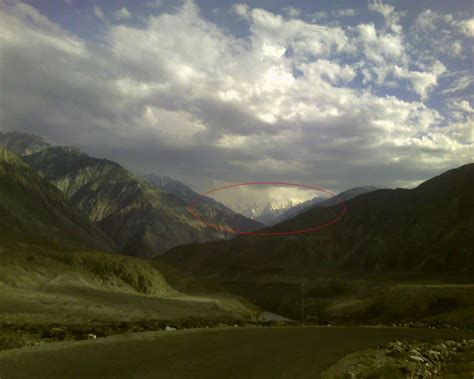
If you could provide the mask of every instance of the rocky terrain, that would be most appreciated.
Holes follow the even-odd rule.
[[[232,234],[231,227],[223,224],[220,230],[210,228],[195,218],[189,211],[185,202],[171,194],[164,193],[136,177],[117,163],[103,159],[93,158],[76,148],[64,147],[52,147],[35,154],[23,157],[24,161],[45,178],[58,188],[107,235],[114,241],[119,251],[133,256],[152,257],[182,243],[194,241],[199,242],[226,237],[226,228]]]
[[[378,190],[360,195],[346,202],[347,213],[340,222],[318,232],[291,236],[262,237],[256,236],[240,236],[232,240],[180,246],[167,252],[160,259],[179,270],[220,283],[228,290],[243,296],[267,309],[291,318],[298,318],[301,313],[301,282],[303,277],[303,291],[306,316],[331,321],[353,320],[361,323],[394,322],[439,317],[447,322],[452,319],[461,324],[472,324],[474,319],[474,305],[471,300],[474,276],[474,195],[471,189],[474,185],[474,164],[468,164],[426,181],[414,189]],[[341,206],[313,208],[294,218],[265,230],[273,232],[296,230],[322,224],[333,219],[341,212]]]
[[[20,156],[23,155],[29,155],[38,152],[52,146],[45,141],[42,137],[26,133],[15,131],[8,132],[4,131],[0,131],[0,148],[6,149],[15,154]]]
[[[261,225],[206,197],[197,208],[200,215],[221,226],[217,231],[207,227],[192,216],[187,207],[197,193],[178,182],[155,176],[142,180],[114,162],[91,157],[75,147],[51,147],[34,137],[15,144],[15,138],[24,139],[23,135],[10,136],[3,143],[21,154],[21,158],[6,150],[0,150],[0,233],[2,240],[0,253],[0,349],[41,346],[48,342],[95,339],[114,335],[155,331],[169,332],[191,328],[254,328],[268,326],[330,327],[340,325],[356,328],[368,325],[389,330],[434,331],[449,330],[468,333],[474,329],[473,242],[472,238],[474,201],[470,188],[474,185],[474,165],[470,164],[440,175],[411,190],[355,190],[343,193],[266,230],[275,232],[302,228],[315,223],[325,223],[341,211],[340,200],[346,201],[347,215],[330,229],[309,235],[269,238],[242,236],[228,240],[176,246],[184,242],[230,237],[233,228]],[[408,342],[401,340],[346,357],[327,371],[328,377],[442,377],[470,372],[473,353],[471,341]],[[282,321],[264,321],[267,311],[274,312]],[[152,261],[133,257],[153,257],[166,250],[165,254]]]
[[[329,207],[334,206],[339,204],[343,201],[347,201],[357,196],[362,194],[371,192],[382,188],[374,186],[366,186],[364,187],[358,187],[347,190],[329,198],[319,197],[314,198],[292,207],[274,219],[270,225],[275,225],[297,216],[315,206],[324,207]]]
[[[179,198],[189,204],[193,203],[192,206],[208,221],[217,220],[239,231],[252,231],[263,228],[264,224],[236,212],[219,202],[211,198],[205,196],[201,196],[189,187],[182,183],[168,177],[155,174],[143,175],[144,180],[163,191],[171,194]]]
[[[188,188],[184,191],[175,191],[178,195],[173,194],[168,186],[166,191],[160,186],[141,179],[113,161],[91,157],[76,147],[52,147],[40,138],[29,134],[12,132],[0,134],[0,146],[13,149],[22,156],[22,160],[30,166],[40,175],[64,193],[77,208],[90,219],[92,223],[113,241],[117,250],[129,255],[151,258],[175,246],[189,242],[202,242],[230,237],[234,235],[234,229],[253,230],[263,225],[236,213],[221,204],[210,199],[205,199],[197,205],[198,218],[188,209],[190,195],[196,194]]]
[[[322,374],[322,379],[353,378],[407,378],[428,379],[437,378],[441,379],[454,378],[470,378],[474,370],[474,339],[464,339],[459,341],[447,340],[436,342],[411,342],[395,341],[385,345],[351,354],[343,358]]]
[[[115,249],[114,243],[110,240],[60,191],[46,180],[42,178],[32,169],[13,154],[6,150],[0,148],[0,236],[3,241],[19,240],[45,244],[59,244],[65,246],[71,246],[101,249],[110,251]]]

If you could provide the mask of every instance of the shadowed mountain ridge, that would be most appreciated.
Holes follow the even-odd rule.
[[[246,270],[252,271],[271,267],[283,270],[292,269],[302,269],[308,272],[333,271],[380,272],[394,271],[407,272],[474,272],[474,176],[474,164],[471,163],[444,173],[423,183],[414,189],[382,189],[357,196],[347,202],[347,214],[340,222],[317,232],[291,236],[269,237],[240,236],[229,241],[213,242],[205,244],[180,246],[166,253],[162,259],[178,268],[203,275],[238,274],[245,275]],[[340,212],[339,205],[327,208],[315,207],[291,219],[267,229],[272,232],[297,230],[319,225],[332,219]]]
[[[16,240],[59,245],[63,246],[80,247],[108,250],[116,250],[113,242],[106,237],[104,233],[94,226],[90,220],[79,211],[61,191],[42,178],[31,168],[23,162],[20,158],[6,150],[0,148],[0,235],[6,240]]]

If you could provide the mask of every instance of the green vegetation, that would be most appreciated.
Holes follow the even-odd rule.
[[[103,252],[103,250],[116,250],[115,245],[59,190],[12,153],[2,149],[0,153],[0,239],[0,326],[1,332],[0,347],[7,348],[29,345],[38,341],[82,338],[92,331],[99,336],[125,332],[162,329],[164,323],[184,326],[211,325],[221,322],[258,319],[260,310],[240,298],[223,293],[200,292],[189,295],[170,286],[159,270],[159,265],[147,260]],[[142,203],[145,210],[153,200],[158,203],[166,197],[165,205],[150,211],[160,217],[159,212],[168,207],[171,213],[174,204],[184,212],[185,205],[178,199],[167,195],[139,181],[118,165],[112,162],[93,159],[74,148],[45,148],[47,159],[53,150],[55,162],[63,162],[59,171],[69,186],[63,188],[72,200],[87,199],[82,205],[98,212],[90,214],[110,220],[111,215],[123,213],[121,201],[131,196],[131,204],[138,207]],[[169,276],[174,277],[180,289],[187,287],[179,284],[192,281],[181,275],[171,275],[172,270],[168,269]],[[83,173],[86,178],[75,177],[73,181],[67,174],[73,166]],[[110,182],[103,192],[100,188],[100,170]],[[91,197],[97,196],[97,201],[76,195],[88,191]],[[107,190],[117,190],[123,197],[113,195]],[[192,280],[194,290],[199,288],[198,281]],[[145,223],[151,218],[140,219],[139,214],[137,221]],[[100,167],[91,170],[91,164]],[[81,182],[76,188],[75,180]],[[60,187],[65,182],[57,182]],[[99,221],[95,225],[104,226]]]
[[[234,296],[223,293],[186,294],[170,286],[155,264],[147,260],[91,250],[68,248],[59,249],[22,243],[2,243],[0,251],[0,349],[24,346],[39,342],[67,339],[84,339],[90,333],[100,337],[118,333],[134,332],[163,329],[167,325],[179,327],[214,326],[221,323],[233,324],[238,320],[256,320],[259,316],[259,309]],[[180,281],[188,280],[181,276]]]

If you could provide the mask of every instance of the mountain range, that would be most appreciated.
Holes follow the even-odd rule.
[[[361,194],[371,192],[382,187],[370,186],[365,186],[363,187],[355,187],[330,197],[324,196],[316,196],[313,198],[299,203],[295,203],[290,200],[283,204],[272,204],[271,202],[261,203],[255,203],[249,206],[242,207],[241,213],[249,218],[253,219],[267,226],[272,226],[294,217],[315,206],[327,207],[338,204],[342,201],[346,201]]]
[[[328,207],[339,204],[343,201],[347,201],[359,195],[380,189],[382,187],[370,186],[365,186],[363,187],[356,187],[342,192],[329,198],[325,197],[315,197],[311,199],[291,207],[273,219],[269,224],[269,226],[275,225],[282,222],[294,217],[315,206]]]
[[[201,271],[196,266],[207,268],[220,264],[226,266],[225,259],[232,252],[232,262],[250,266],[269,264],[284,267],[308,263],[307,267],[342,270],[382,271],[403,269],[432,270],[460,265],[457,269],[469,269],[469,247],[472,225],[472,202],[472,189],[473,165],[469,164],[434,178],[413,189],[378,189],[374,186],[354,188],[327,200],[317,198],[290,208],[275,218],[276,224],[263,231],[295,230],[321,223],[337,214],[338,204],[343,200],[347,203],[348,213],[341,222],[317,233],[269,239],[256,239],[246,236],[240,236],[229,241],[201,243],[231,237],[235,228],[242,230],[257,230],[262,225],[238,213],[212,199],[203,196],[196,208],[202,218],[221,226],[217,230],[207,227],[189,212],[188,204],[199,195],[187,186],[170,178],[153,174],[139,178],[118,164],[109,160],[91,157],[76,147],[52,147],[39,137],[16,132],[0,134],[0,146],[14,150],[28,166],[19,166],[19,160],[9,153],[3,151],[4,166],[11,161],[31,176],[21,178],[24,187],[28,187],[26,180],[31,177],[31,191],[38,191],[38,174],[61,191],[69,201],[67,207],[70,211],[86,215],[94,235],[102,240],[99,244],[109,250],[114,248],[126,254],[150,258],[172,249],[163,259],[178,260],[186,271]],[[184,258],[185,252],[195,250],[206,253],[194,253],[189,261]],[[4,167],[6,189],[13,186],[7,181]],[[179,246],[193,241],[201,244]],[[251,252],[268,250],[269,254]],[[445,178],[451,178],[452,183],[448,185]],[[453,254],[452,246],[459,246]],[[10,211],[10,218],[16,213]]]
[[[232,236],[234,228],[239,227],[259,228],[261,225],[224,207],[209,201],[201,204],[202,214],[198,208],[199,217],[217,226],[210,228],[190,213],[186,201],[175,195],[164,191],[129,172],[119,164],[109,160],[90,157],[78,148],[63,146],[50,146],[42,140],[28,134],[12,132],[0,134],[0,146],[14,149],[30,167],[65,194],[96,226],[112,240],[119,251],[129,255],[151,258],[173,247],[188,242],[203,242]]]
[[[219,231],[209,228],[192,216],[188,209],[189,203],[198,195],[189,187],[172,179],[154,174],[141,178],[134,175],[115,162],[91,157],[78,148],[50,146],[39,139],[18,133],[13,135],[2,133],[0,143],[15,150],[22,157],[0,149],[0,252],[10,265],[3,270],[10,284],[15,282],[15,265],[21,263],[21,272],[29,272],[33,263],[44,284],[50,276],[67,286],[83,282],[82,275],[87,271],[88,282],[107,286],[111,279],[115,286],[142,291],[152,289],[162,269],[172,282],[175,278],[187,289],[199,286],[236,294],[263,308],[291,318],[300,317],[302,293],[305,298],[305,313],[320,320],[370,322],[409,319],[415,306],[421,310],[419,317],[438,317],[443,320],[456,320],[461,326],[472,321],[472,305],[462,286],[436,285],[437,281],[464,281],[471,284],[474,275],[474,163],[448,171],[421,184],[413,189],[377,189],[373,187],[355,188],[325,200],[316,199],[286,212],[297,211],[298,215],[258,231],[276,233],[300,230],[325,224],[342,214],[341,200],[345,202],[346,211],[343,218],[336,223],[312,233],[272,236],[242,235],[232,238],[230,231],[242,222],[258,229],[261,225],[204,196],[196,207],[198,215],[222,227]],[[140,270],[122,255],[101,253],[98,250],[154,259],[147,262]],[[75,279],[62,274],[58,265],[48,275],[48,266],[59,260],[66,263]],[[10,255],[27,250],[13,264]],[[435,286],[421,287],[419,282],[427,280]],[[80,253],[77,248],[91,250]],[[46,264],[44,253],[50,257]]]
[[[207,196],[201,196],[189,187],[184,184],[169,177],[156,174],[143,175],[143,179],[155,187],[167,193],[174,195],[189,204],[193,201],[193,206],[208,220],[218,219],[225,224],[230,226],[235,229],[241,231],[253,231],[264,227],[264,224],[238,213],[221,203]]]
[[[313,232],[290,235],[242,235],[230,240],[177,246],[156,259],[196,278],[221,285],[225,290],[241,296],[264,308],[291,318],[300,318],[304,316],[320,322],[400,322],[400,320],[435,319],[474,325],[473,304],[462,283],[472,283],[474,277],[474,163],[444,173],[425,182],[413,189],[381,189],[358,195],[345,202],[346,211],[344,217],[334,224]],[[276,225],[259,231],[276,233],[296,231],[326,224],[344,213],[342,204],[327,207],[315,206],[294,217]]]
[[[269,237],[241,236],[229,241],[211,242],[199,245],[190,244],[174,248],[160,258],[179,269],[199,275],[227,275],[233,272],[238,275],[265,269],[302,270],[315,274],[324,271],[342,271],[374,273],[393,272],[474,272],[474,190],[474,164],[468,164],[431,179],[412,189],[381,189],[362,194],[346,201],[347,213],[341,221],[317,232],[298,235]],[[339,205],[325,207],[316,206],[289,220],[264,230],[270,232],[292,231],[326,223],[341,213]]]
[[[255,203],[249,206],[243,208],[242,214],[248,217],[258,221],[265,225],[270,225],[277,218],[282,214],[291,209],[295,206],[291,200],[284,204],[273,204],[269,202],[259,204]]]

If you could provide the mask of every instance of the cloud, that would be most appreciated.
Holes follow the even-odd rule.
[[[242,17],[247,17],[249,12],[249,7],[247,4],[237,3],[232,6],[233,11],[237,14]]]
[[[471,19],[460,21],[458,24],[459,30],[465,35],[469,37],[474,37],[474,18],[471,18]]]
[[[470,72],[460,72],[455,75],[449,87],[445,88],[442,92],[442,94],[447,95],[460,92],[470,88],[474,85],[474,75]]]
[[[462,55],[463,48],[462,46],[462,42],[459,40],[455,40],[451,45],[450,49],[448,50],[451,55],[455,57],[458,57]]]
[[[467,100],[461,100],[463,99],[459,100],[452,100],[449,105],[451,109],[459,110],[463,112],[470,113],[474,113],[474,109]]]
[[[290,18],[295,18],[299,17],[302,13],[301,9],[289,6],[282,9]]]
[[[95,16],[102,21],[102,22],[107,23],[107,21],[105,17],[104,13],[101,7],[97,5],[94,5],[93,10]]]
[[[382,14],[385,20],[391,31],[397,33],[401,33],[402,29],[399,23],[401,18],[404,14],[404,12],[397,12],[393,5],[385,4],[378,0],[371,0],[368,5],[369,10]]]
[[[85,41],[69,33],[26,4],[0,5],[1,87],[0,113],[2,125],[43,135],[56,143],[77,144],[93,154],[114,159],[139,172],[154,171],[183,180],[201,191],[226,182],[273,180],[312,183],[337,191],[354,185],[375,184],[394,185],[400,180],[408,183],[471,160],[473,155],[472,124],[467,117],[464,97],[450,112],[461,112],[461,118],[452,117],[422,102],[449,72],[443,62],[436,60],[421,64],[415,50],[407,51],[404,34],[367,23],[353,27],[331,26],[286,17],[263,9],[234,5],[234,10],[248,26],[248,36],[238,38],[206,19],[193,1],[187,1],[175,11],[148,17],[142,26],[107,22],[102,44]],[[473,83],[468,72],[452,77],[452,87],[442,89],[451,94]],[[378,90],[392,80],[411,94],[421,94],[421,101],[395,92],[391,94]],[[368,86],[359,85],[365,74]]]
[[[437,61],[431,68],[429,71],[422,72],[418,71],[412,71],[396,66],[393,71],[395,77],[409,80],[414,90],[420,95],[422,99],[426,99],[430,90],[437,86],[438,82],[438,77],[446,72],[446,68],[441,62]]]
[[[146,4],[149,8],[159,8],[163,6],[163,0],[148,0]]]
[[[363,51],[367,59],[376,63],[382,63],[387,60],[392,62],[395,61],[400,61],[406,58],[405,51],[401,36],[394,34],[379,33],[373,24],[360,24],[356,27],[359,33],[359,40],[362,45]]]
[[[318,22],[319,22],[327,18],[328,17],[328,13],[326,12],[314,12],[311,17],[312,17],[311,22],[315,23]]]
[[[357,15],[359,13],[354,9],[349,8],[347,9],[340,9],[336,11],[336,14],[341,17],[352,17]]]
[[[416,39],[426,52],[463,58],[467,58],[465,53],[469,54],[469,43],[466,37],[474,37],[474,19],[460,19],[459,15],[445,14],[426,9],[417,16],[413,29],[413,33]]]
[[[118,9],[114,14],[115,19],[121,21],[130,19],[132,16],[131,12],[125,7],[121,7],[123,8]]]

